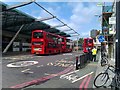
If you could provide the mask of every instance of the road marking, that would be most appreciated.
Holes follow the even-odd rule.
[[[57,63],[56,65],[56,62],[54,66],[58,66],[62,63]]]
[[[56,76],[58,75],[56,74],[51,74],[45,73],[44,75]]]
[[[53,62],[47,64],[48,66],[51,65],[51,66],[55,64],[51,63]]]
[[[75,80],[79,77],[78,76],[73,74],[69,75],[66,76],[60,77],[62,79]]]
[[[62,54],[65,55],[72,55],[72,53],[65,53],[67,54]]]
[[[36,66],[39,67],[43,67],[43,65],[39,65],[41,66]]]
[[[60,78],[61,78],[68,75],[79,71],[80,70],[76,70],[71,72],[70,72],[66,74],[60,76]]]
[[[15,68],[20,67],[24,67],[34,65],[39,63],[36,61],[17,61],[19,62],[15,62],[8,64],[7,63],[7,67],[17,67]]]
[[[71,82],[74,83],[75,83],[75,82],[80,80],[84,78],[89,75],[93,74],[95,72],[91,72],[87,74]]]
[[[20,72],[25,72],[31,69],[26,69]]]
[[[88,78],[88,75],[87,78],[86,76],[82,82],[79,87],[80,89],[78,90],[82,90],[83,86]]]
[[[24,83],[13,86],[9,87],[12,88],[22,88],[32,85],[34,85],[39,83],[40,84],[42,82],[52,78],[56,76],[48,75],[50,76],[47,76],[33,80],[32,81],[24,82]],[[66,73],[73,69],[73,67],[70,67],[56,74],[58,76],[62,74]]]
[[[27,71],[23,73],[27,74],[31,74],[35,72]]]
[[[92,75],[90,75],[84,87],[86,89],[87,89],[90,81],[92,77]]]

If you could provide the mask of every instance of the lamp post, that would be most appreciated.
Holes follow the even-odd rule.
[[[116,2],[116,56],[115,60],[116,58],[115,62],[116,72],[119,72],[120,74],[120,54],[119,56],[120,52],[120,1],[118,2]]]

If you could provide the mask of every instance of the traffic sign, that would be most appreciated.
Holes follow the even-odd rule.
[[[104,36],[101,35],[99,36],[98,37],[99,42],[104,42],[105,40]]]

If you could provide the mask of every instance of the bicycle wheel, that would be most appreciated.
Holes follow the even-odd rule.
[[[94,86],[97,88],[99,88],[105,85],[109,78],[108,74],[106,73],[102,73],[98,74],[94,80]]]
[[[106,57],[102,57],[101,62],[101,66],[104,66],[108,64],[108,61]]]

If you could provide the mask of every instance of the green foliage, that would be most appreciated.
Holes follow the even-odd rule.
[[[78,44],[79,42],[79,44],[83,44],[83,38],[79,38]]]

